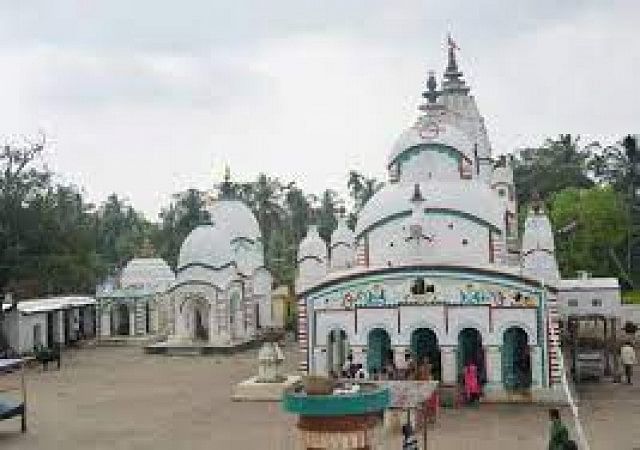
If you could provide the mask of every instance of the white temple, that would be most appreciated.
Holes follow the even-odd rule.
[[[260,329],[271,325],[271,275],[264,265],[262,238],[258,223],[252,212],[242,201],[232,198],[223,185],[223,196],[209,208],[211,223],[198,226],[187,236],[182,245],[179,256],[176,281],[169,289],[166,299],[168,313],[169,335],[167,344],[174,345],[195,344],[212,347],[231,347],[244,344],[255,339]]]
[[[175,279],[175,274],[163,259],[155,257],[138,257],[130,260],[115,279],[113,283],[105,283],[96,289],[96,297],[98,301],[99,333],[101,337],[118,336],[140,336],[157,334],[162,332],[163,296]]]
[[[353,233],[341,222],[328,244],[332,254],[329,261],[326,244],[312,226],[299,248],[296,290],[298,298],[301,370],[313,374],[339,372],[349,354],[371,372],[381,370],[390,357],[399,365],[408,351],[417,360],[430,359],[433,377],[447,384],[458,384],[464,364],[475,362],[480,368],[486,397],[501,398],[516,391],[534,400],[561,397],[556,297],[559,275],[551,226],[542,208],[531,209],[519,246],[515,189],[510,156],[494,160],[484,120],[457,65],[454,45],[449,45],[447,66],[439,90],[434,73],[430,73],[416,122],[400,134],[387,159],[388,182],[361,210]]]

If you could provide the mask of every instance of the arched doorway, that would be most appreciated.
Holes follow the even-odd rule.
[[[486,381],[486,370],[484,353],[481,333],[476,328],[465,328],[460,331],[458,338],[457,358],[458,372],[458,381],[462,382],[465,364],[474,363],[477,367],[480,381],[483,385]]]
[[[118,317],[118,329],[117,331],[119,335],[130,335],[130,327],[129,308],[126,303],[119,303],[116,308]]]
[[[414,330],[411,336],[411,351],[413,359],[419,364],[423,363],[426,358],[431,366],[431,377],[435,380],[441,380],[441,355],[437,336],[434,331],[428,328],[419,328]]]
[[[528,342],[528,335],[521,327],[511,327],[505,331],[503,338],[502,357],[502,378],[505,389],[510,390],[518,390],[530,388],[532,379],[531,372],[531,360]]]
[[[209,317],[207,304],[205,299],[197,299],[193,301],[193,331],[195,340],[205,341],[205,342],[209,340],[209,328],[208,317]]]
[[[327,374],[333,373],[340,376],[343,368],[345,364],[348,353],[348,342],[346,332],[341,329],[334,329],[329,332],[327,339]]]
[[[391,351],[391,346],[389,334],[383,329],[379,328],[375,328],[370,331],[368,337],[367,360],[367,371],[371,374],[375,371],[380,373],[387,357]]]

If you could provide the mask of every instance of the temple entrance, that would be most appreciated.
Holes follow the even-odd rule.
[[[193,326],[194,340],[207,341],[209,340],[208,320],[209,315],[205,299],[199,299],[193,302],[193,319],[194,321]]]
[[[374,372],[381,373],[381,371],[386,359],[391,351],[391,347],[390,338],[387,332],[383,329],[379,328],[375,328],[369,332],[368,338],[367,359],[367,369],[370,375]]]
[[[481,334],[476,328],[464,328],[460,333],[458,337],[457,359],[458,373],[458,381],[462,383],[465,365],[472,363],[476,365],[478,369],[479,380],[482,385],[486,382],[486,373],[485,360]]]
[[[433,380],[441,380],[441,359],[440,350],[437,337],[433,330],[426,328],[419,328],[414,331],[411,336],[411,353],[413,358],[418,364],[422,364],[426,362],[431,365],[431,376]]]
[[[130,331],[130,326],[129,309],[127,304],[123,303],[119,303],[116,308],[117,318],[117,335],[129,335]]]
[[[532,380],[531,371],[531,361],[527,334],[521,327],[511,327],[505,331],[503,339],[502,356],[502,378],[505,389],[510,390],[515,390],[530,389]]]
[[[334,329],[329,332],[327,339],[327,373],[330,374],[332,373],[339,377],[345,364],[348,353],[348,342],[346,332],[340,329]]]

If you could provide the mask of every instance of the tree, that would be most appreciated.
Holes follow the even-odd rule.
[[[317,212],[317,223],[319,235],[325,242],[329,242],[333,231],[337,226],[337,219],[336,214],[339,201],[337,193],[333,190],[327,189],[321,194],[319,208]]]
[[[561,229],[573,222],[577,223],[572,233],[558,236],[556,240],[557,254],[561,271],[564,276],[574,276],[577,270],[586,270],[598,276],[610,276],[615,273],[623,277],[616,261],[616,252],[624,242],[628,225],[623,198],[611,186],[597,186],[587,189],[567,188],[553,195],[550,208],[550,217],[555,229]]]
[[[160,255],[173,269],[177,268],[179,252],[182,243],[189,233],[199,225],[210,222],[210,218],[209,214],[205,206],[204,193],[195,189],[188,189],[188,190],[174,195],[172,203],[167,208],[163,208],[160,214],[161,223],[152,241],[158,250]]]
[[[518,204],[525,208],[535,192],[545,201],[549,201],[553,194],[569,187],[582,188],[589,188],[595,184],[589,176],[589,161],[593,144],[581,148],[579,138],[574,138],[569,134],[564,134],[555,139],[548,139],[542,147],[522,150],[515,155],[514,162],[514,179],[516,183],[517,198]]]
[[[5,144],[0,152],[0,211],[4,212],[0,216],[0,290],[5,291],[9,282],[15,283],[21,263],[21,256],[25,246],[22,240],[22,231],[24,227],[25,213],[29,200],[47,187],[51,176],[49,170],[40,163],[46,142],[44,134],[35,139],[24,139],[17,142]]]

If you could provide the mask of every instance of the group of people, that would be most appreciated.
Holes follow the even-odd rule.
[[[433,367],[428,357],[414,358],[410,352],[406,352],[402,361],[397,364],[392,351],[389,351],[384,358],[383,362],[379,368],[373,367],[370,373],[360,364],[354,363],[352,354],[348,355],[345,363],[339,376],[349,379],[363,379],[376,381],[387,380],[411,380],[428,381],[433,378]],[[335,378],[339,377],[337,373],[333,372],[330,375]]]

